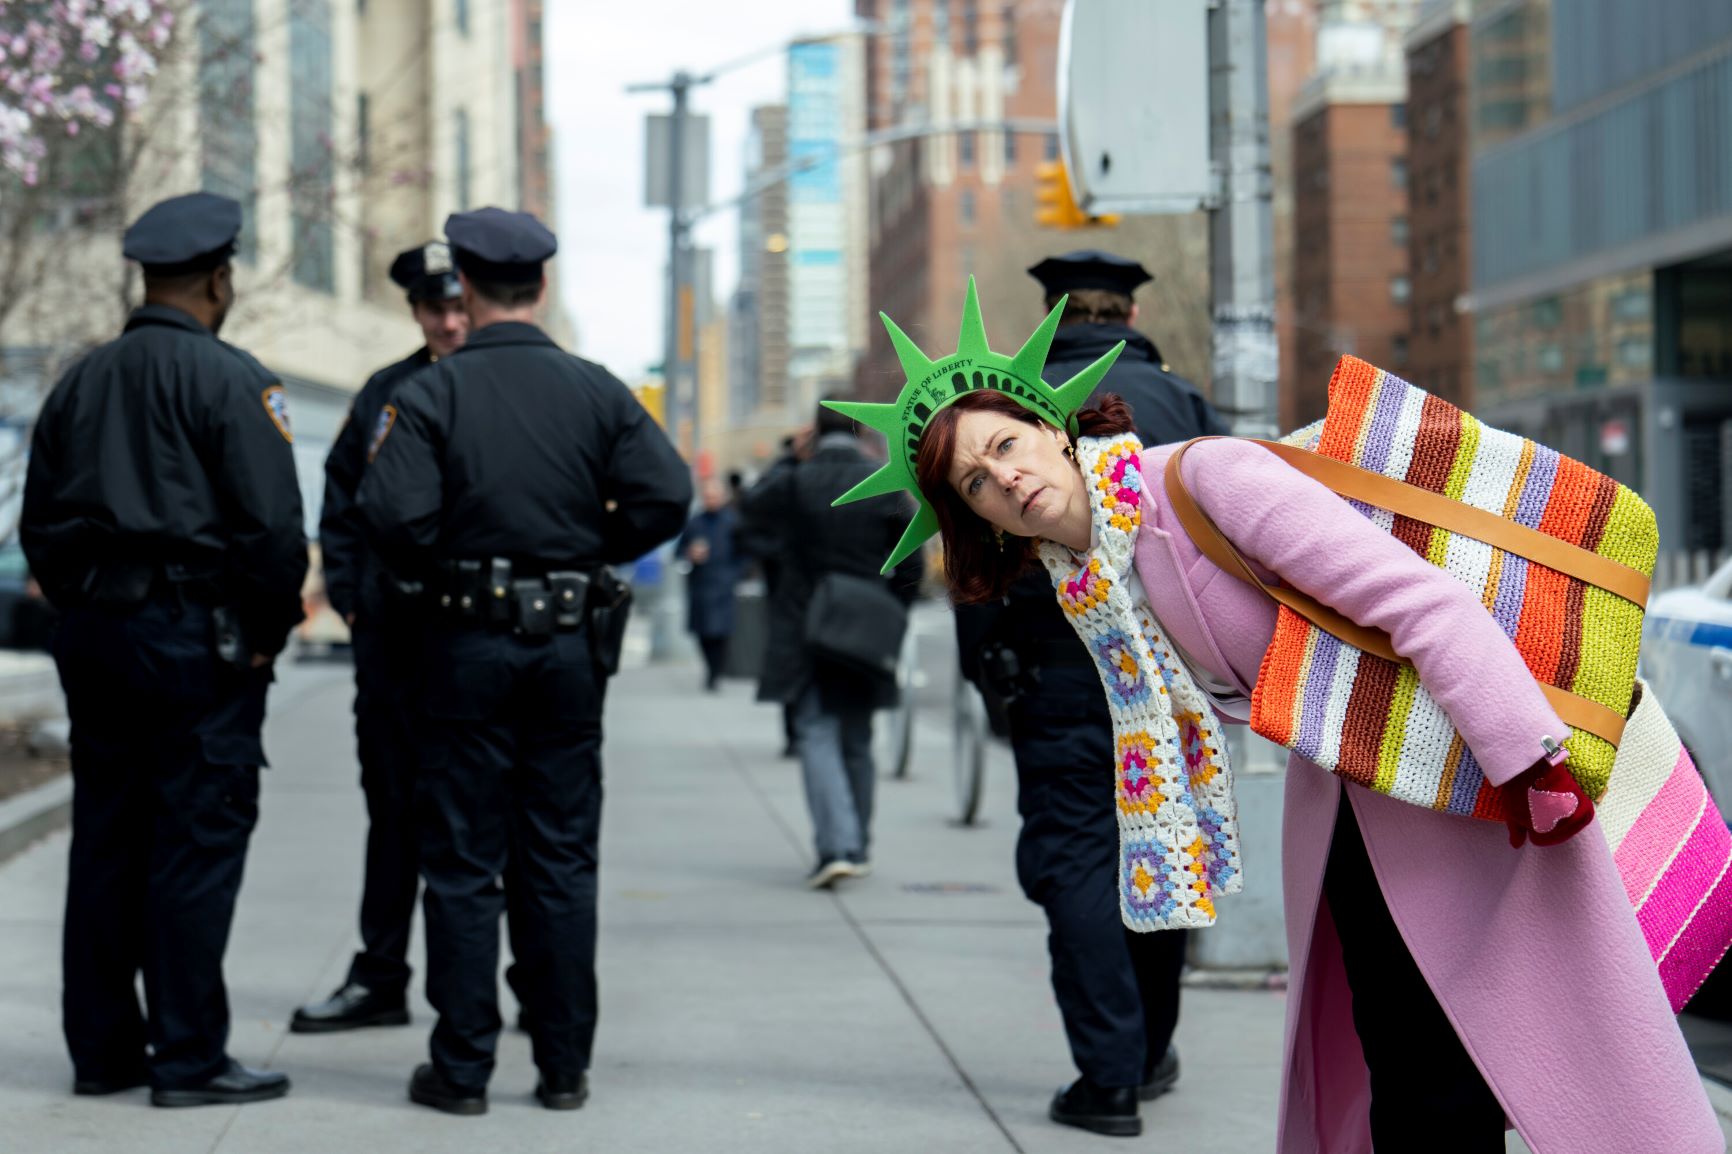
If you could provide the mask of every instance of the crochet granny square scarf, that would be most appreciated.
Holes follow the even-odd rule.
[[[1129,435],[1078,439],[1076,452],[1090,499],[1094,532],[1092,547],[1084,554],[1044,539],[1037,548],[1067,620],[1094,659],[1111,713],[1115,753],[1115,796],[1120,845],[1117,885],[1123,924],[1135,931],[1204,927],[1216,921],[1215,898],[1242,889],[1239,841],[1229,760],[1213,710],[1156,620],[1133,568],[1145,487],[1140,465],[1141,442]]]

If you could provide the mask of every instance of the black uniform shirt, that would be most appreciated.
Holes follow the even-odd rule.
[[[380,437],[389,432],[397,408],[385,411],[402,385],[419,370],[435,362],[431,351],[424,347],[409,356],[374,373],[354,400],[348,420],[338,435],[325,463],[325,489],[319,529],[322,568],[328,601],[340,616],[376,617],[380,607],[375,558],[364,542],[356,504],[362,478]]]
[[[20,532],[29,564],[51,600],[61,603],[81,590],[93,567],[106,563],[183,564],[222,572],[253,647],[272,653],[303,615],[300,594],[308,563],[301,505],[281,384],[250,355],[218,340],[194,318],[176,308],[148,305],[134,311],[121,337],[88,353],[69,370],[46,399],[35,425]]]
[[[633,561],[680,531],[693,493],[688,468],[660,428],[620,381],[605,369],[565,352],[531,323],[503,322],[474,331],[463,348],[414,376],[397,393],[382,442],[361,483],[359,510],[370,543],[393,570],[403,576],[422,576],[431,560],[502,558],[539,567]]]

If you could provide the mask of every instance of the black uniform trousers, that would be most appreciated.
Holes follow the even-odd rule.
[[[1164,1055],[1177,1025],[1187,932],[1134,933],[1123,926],[1117,896],[1118,836],[1112,777],[1113,754],[1110,722],[1091,716],[1090,705],[1103,714],[1098,676],[1090,666],[1043,668],[1040,690],[1021,698],[1013,709],[1012,743],[1018,769],[1020,810],[1023,824],[1016,851],[1019,881],[1028,898],[1042,906],[1048,919],[1053,988],[1078,1072],[1102,1087],[1140,1086]]]
[[[537,1068],[558,1073],[580,1072],[589,1066],[597,1009],[595,966],[598,841],[602,791],[600,757],[603,682],[593,667],[587,634],[581,631],[540,638],[435,625],[427,640],[418,798],[428,957],[427,994],[439,1016],[430,1045],[438,1071],[456,1086],[478,1091],[490,1080],[500,1023],[497,993],[500,916],[508,911],[515,959],[513,983],[525,1009]]]
[[[1334,918],[1352,998],[1353,1019],[1369,1071],[1371,1094],[1370,1121],[1374,1150],[1426,1154],[1500,1154],[1505,1148],[1505,1113],[1465,1049],[1406,946],[1390,914],[1370,862],[1346,792],[1355,786],[1344,786],[1326,869],[1324,889],[1331,911],[1349,911]]]
[[[225,1069],[229,1016],[222,966],[250,835],[257,821],[262,724],[270,670],[234,671],[212,655],[210,610],[200,605],[160,599],[129,612],[74,607],[65,614],[54,646],[71,722],[74,799],[63,961],[63,1026],[77,1078],[120,1081],[145,1070],[157,1089],[198,1085]],[[141,1012],[134,981],[142,971],[149,1017]]]
[[[392,998],[405,995],[411,974],[407,958],[413,914],[419,890],[419,846],[415,818],[415,788],[417,749],[417,693],[422,645],[419,634],[404,626],[358,624],[352,634],[357,686],[355,708],[358,755],[369,820],[360,920],[362,948],[352,962],[347,980]]]

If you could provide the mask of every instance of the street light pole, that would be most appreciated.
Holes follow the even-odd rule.
[[[690,314],[691,291],[688,255],[690,226],[687,220],[684,163],[690,89],[695,81],[691,74],[682,70],[675,73],[669,86],[674,101],[668,130],[669,256],[668,296],[663,367],[667,407],[672,432],[677,439],[685,421],[689,419],[691,455],[695,463],[698,447],[698,417],[699,413],[694,380],[691,397],[687,393],[687,360],[693,343],[687,327],[694,318]]]
[[[1278,424],[1278,358],[1275,319],[1265,14],[1264,0],[1214,0],[1207,16],[1210,54],[1210,156],[1220,179],[1220,199],[1210,214],[1212,326],[1211,382],[1214,401],[1232,412],[1235,434],[1273,437]]]

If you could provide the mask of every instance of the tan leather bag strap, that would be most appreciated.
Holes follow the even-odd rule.
[[[1412,664],[1395,651],[1388,634],[1376,628],[1360,625],[1309,595],[1291,587],[1268,585],[1191,497],[1180,473],[1180,461],[1191,446],[1209,438],[1197,438],[1182,445],[1168,460],[1163,483],[1172,508],[1193,543],[1217,567],[1258,588],[1317,627],[1360,650],[1397,663]],[[1537,682],[1551,705],[1565,723],[1594,734],[1616,746],[1621,738],[1626,718],[1604,705],[1543,682]],[[1388,508],[1383,502],[1358,494],[1382,490],[1380,486],[1368,486],[1348,495],[1330,483],[1337,471],[1321,469],[1328,477],[1300,468],[1340,494]],[[1284,445],[1257,441],[1266,447],[1279,449],[1282,460],[1289,460],[1290,452],[1373,477],[1359,468]],[[1424,490],[1417,490],[1452,507],[1481,512]],[[1377,478],[1406,489],[1417,488],[1386,478]],[[1559,569],[1569,575],[1592,580],[1568,569]],[[1486,541],[1496,547],[1507,548],[1498,541]],[[1558,541],[1579,553],[1588,552]],[[1429,520],[1415,512],[1407,515]]]

